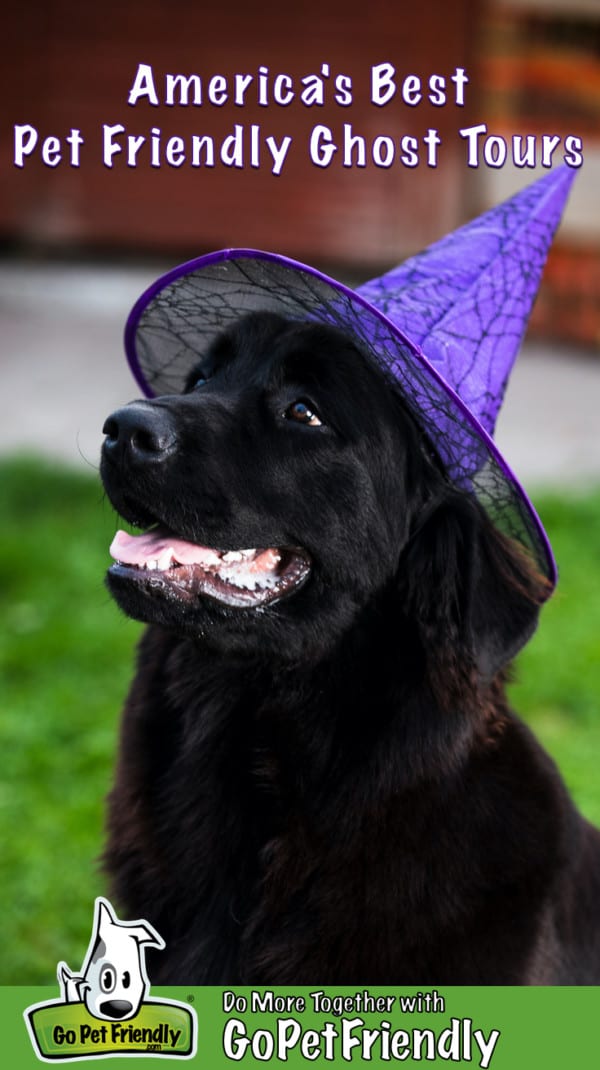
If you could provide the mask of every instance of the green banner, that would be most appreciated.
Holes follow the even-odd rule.
[[[190,1065],[213,1069],[266,1064],[294,1067],[369,1066],[459,1066],[499,1070],[581,1070],[598,1065],[598,1030],[599,988],[408,988],[330,987],[313,986],[294,989],[235,988],[154,988],[134,1019],[120,1023],[107,1023],[90,1016],[81,1004],[59,1004],[55,988],[0,988],[1,1062],[11,1070],[23,1070],[41,1066],[26,1025],[26,1009],[46,1001],[51,1005],[29,1011],[45,1061],[72,1060],[77,1063],[103,1055],[109,1068],[157,1066],[157,1058],[187,1058]],[[193,1015],[197,1018],[197,1052],[189,1057],[193,1044]],[[117,1043],[119,1054],[110,1054],[110,1045]]]

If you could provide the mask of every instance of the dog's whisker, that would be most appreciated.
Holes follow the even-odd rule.
[[[76,435],[76,444],[79,455],[85,464],[90,468],[96,472],[99,472],[99,463],[95,463],[85,455],[81,446],[80,441],[80,432],[78,431]]]

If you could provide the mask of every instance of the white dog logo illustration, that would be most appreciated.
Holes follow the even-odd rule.
[[[62,998],[66,1003],[83,1002],[94,1018],[108,1020],[125,1020],[135,1016],[150,986],[145,967],[145,946],[164,949],[165,942],[147,921],[120,922],[109,901],[99,896],[96,900],[93,933],[80,974],[74,974],[64,962],[59,963],[57,970]]]

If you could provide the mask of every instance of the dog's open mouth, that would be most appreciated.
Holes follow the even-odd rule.
[[[203,546],[182,540],[162,527],[137,536],[118,531],[110,547],[110,552],[116,563],[110,571],[126,575],[150,588],[157,589],[186,601],[205,596],[231,607],[254,607],[271,603],[299,587],[309,575],[310,563],[306,554],[297,548],[259,548],[224,551]]]

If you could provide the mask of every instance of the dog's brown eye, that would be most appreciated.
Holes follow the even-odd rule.
[[[286,418],[314,427],[321,426],[321,421],[319,417],[304,401],[298,400],[288,407],[285,413]]]

